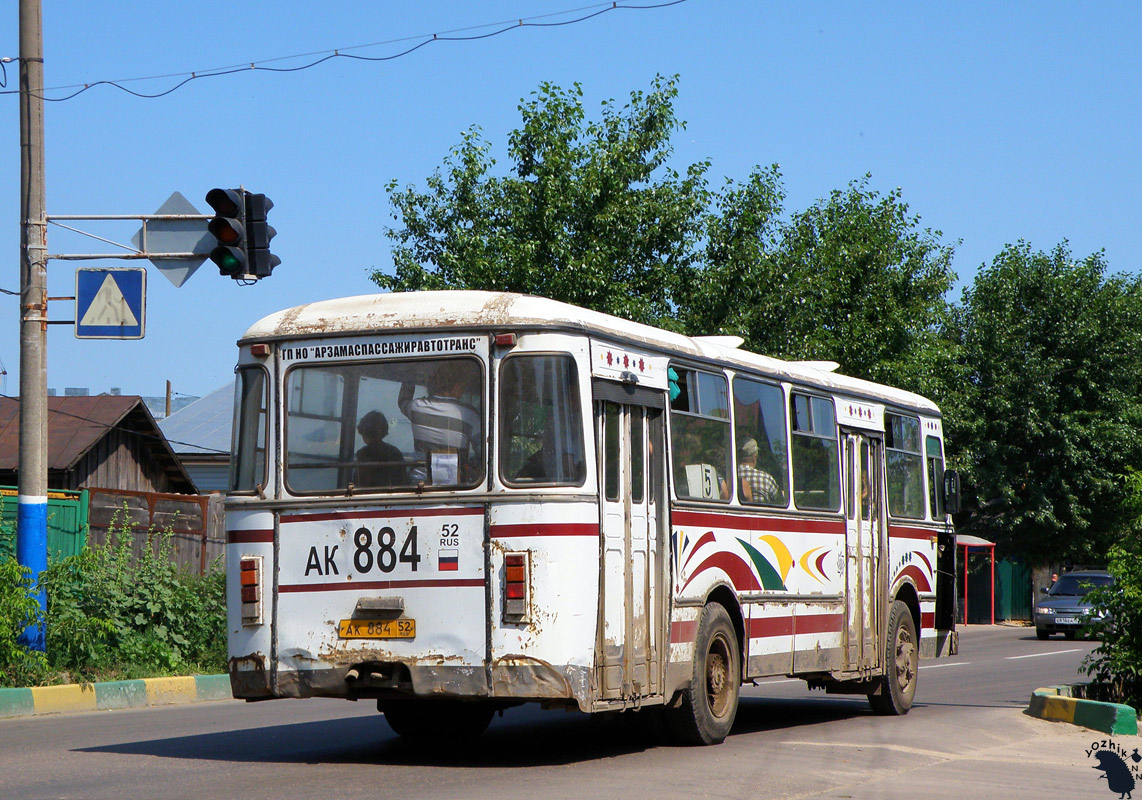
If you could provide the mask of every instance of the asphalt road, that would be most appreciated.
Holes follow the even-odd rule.
[[[1102,735],[1072,726],[1033,719],[1023,713],[1032,690],[1040,686],[1079,680],[1078,667],[1092,644],[1058,639],[1039,642],[1029,628],[973,626],[963,630],[960,656],[923,663],[916,706],[902,718],[873,717],[865,699],[809,692],[800,681],[773,680],[745,689],[734,731],[722,746],[687,749],[663,744],[639,725],[621,720],[601,723],[580,714],[526,707],[507,711],[479,740],[461,745],[415,745],[393,736],[372,703],[329,700],[281,701],[253,704],[227,701],[172,707],[0,720],[0,797],[5,798],[445,798],[723,797],[728,798],[913,798],[1113,797],[1086,752]]]

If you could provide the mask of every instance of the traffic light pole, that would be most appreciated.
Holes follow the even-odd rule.
[[[47,299],[46,265],[47,261],[45,179],[42,23],[41,0],[19,0],[19,67],[21,160],[20,355],[20,405],[17,534],[17,556],[20,564],[30,569],[33,581],[47,568],[47,451],[48,447],[46,406],[47,386],[46,359]],[[46,610],[45,593],[40,591],[35,594],[40,606],[41,619],[24,630],[21,639],[30,649],[44,651],[45,642],[42,612]]]

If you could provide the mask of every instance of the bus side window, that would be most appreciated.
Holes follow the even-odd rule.
[[[838,442],[833,404],[830,399],[794,393],[791,397],[793,489],[794,502],[797,508],[833,511],[839,510],[841,501]]]
[[[924,518],[924,494],[920,428],[918,418],[890,413],[885,413],[885,455],[888,507],[890,516],[917,519]]]
[[[724,375],[673,366],[679,391],[671,402],[670,436],[675,490],[679,498],[728,502],[731,494],[730,455],[730,427],[727,383]]]
[[[927,436],[925,445],[927,458],[929,499],[931,517],[937,520],[942,520],[945,513],[943,487],[944,460],[940,440],[934,436]]]

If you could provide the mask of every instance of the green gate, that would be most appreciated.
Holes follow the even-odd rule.
[[[88,490],[75,491],[49,490],[47,516],[47,544],[49,561],[80,553],[86,543],[88,524]],[[11,487],[0,487],[0,558],[16,555],[16,524],[18,509],[18,489]]]

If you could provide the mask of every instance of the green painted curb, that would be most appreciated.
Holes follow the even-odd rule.
[[[1138,714],[1130,705],[1075,698],[1071,696],[1072,688],[1069,684],[1037,689],[1032,696],[1027,712],[1031,716],[1043,719],[1070,723],[1113,735],[1138,735]]]
[[[26,688],[2,688],[0,692],[0,717],[19,716],[34,714],[35,709],[32,691]]]
[[[127,709],[175,703],[201,702],[232,699],[229,675],[199,675],[191,677],[127,680],[45,687],[0,689],[0,718],[36,715],[37,698],[41,706],[39,713],[69,713],[81,711]],[[95,703],[91,703],[92,690]]]

